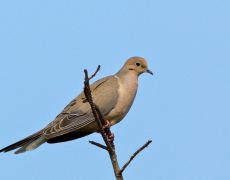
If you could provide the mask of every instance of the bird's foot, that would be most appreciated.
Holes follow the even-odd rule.
[[[114,141],[114,137],[115,137],[113,133],[110,131],[110,127],[112,126],[109,120],[106,120],[104,126],[103,124],[103,129],[107,138],[108,142],[109,141],[112,145]]]
[[[104,125],[103,126],[103,130],[109,129],[111,126],[111,124],[109,120],[106,120]]]

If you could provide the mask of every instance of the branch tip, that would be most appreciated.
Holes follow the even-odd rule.
[[[150,145],[149,144],[153,143],[152,142],[152,140],[148,140],[145,144],[138,149],[130,158],[121,169],[119,173],[122,174],[125,170],[130,164],[136,156],[146,148]]]

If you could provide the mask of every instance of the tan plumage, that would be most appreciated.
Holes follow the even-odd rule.
[[[138,84],[138,76],[145,72],[152,73],[147,67],[147,63],[144,58],[136,57],[128,59],[124,65],[119,72],[114,75],[103,78],[97,81],[91,85],[92,96],[94,101],[99,107],[106,119],[110,121],[112,125],[117,123],[122,120],[129,110],[131,106],[136,95]],[[50,143],[54,143],[67,141],[82,137],[92,133],[98,131],[98,127],[95,121],[88,102],[86,100],[83,92],[69,103],[59,115],[49,124],[45,128],[30,136],[18,142],[11,145],[0,150],[0,152],[7,152],[15,149],[20,148],[16,153],[20,153],[34,149],[46,142]]]

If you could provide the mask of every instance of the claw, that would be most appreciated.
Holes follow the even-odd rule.
[[[107,136],[109,142],[113,142],[115,137],[113,132],[112,134],[111,132],[111,135]]]

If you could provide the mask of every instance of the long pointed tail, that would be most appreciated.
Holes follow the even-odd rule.
[[[2,152],[6,152],[16,149],[20,148],[19,150],[14,153],[17,154],[32,150],[36,148],[42,144],[46,142],[46,138],[43,136],[42,135],[41,131],[38,132],[24,139],[22,139],[22,140],[8,146],[0,150],[0,154]]]

